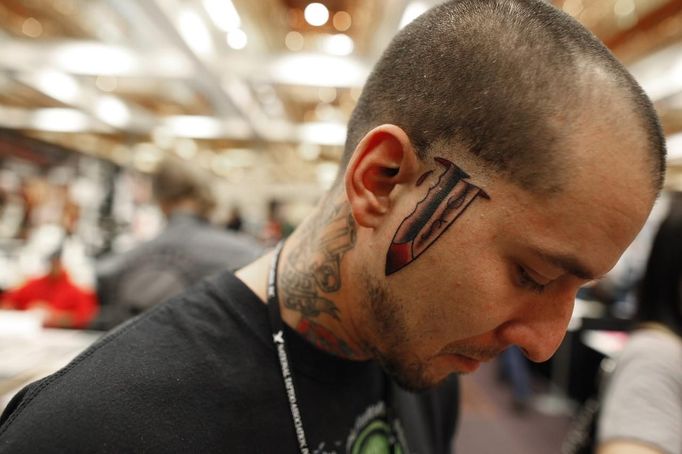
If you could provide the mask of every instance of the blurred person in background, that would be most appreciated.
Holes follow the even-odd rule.
[[[569,16],[541,0],[457,0],[438,5],[400,30],[374,67],[350,119],[345,150],[334,185],[310,215],[279,247],[236,273],[219,274],[135,320],[95,344],[65,370],[19,392],[0,419],[0,452],[280,452],[415,452],[437,454],[451,452],[457,414],[457,374],[470,372],[514,344],[533,362],[549,359],[563,340],[578,288],[608,271],[642,227],[662,185],[665,163],[664,139],[653,106],[636,82],[597,39]]]
[[[671,199],[669,213],[656,234],[639,291],[636,328],[632,333],[625,348],[619,355],[616,369],[608,380],[598,424],[599,454],[682,454],[682,193],[677,193]]]
[[[226,269],[234,270],[252,261],[263,252],[255,240],[245,234],[222,230],[210,224],[209,217],[215,205],[215,198],[210,185],[210,178],[192,163],[175,158],[167,158],[160,163],[152,179],[152,189],[154,197],[167,220],[167,225],[157,237],[125,253],[105,258],[97,264],[97,290],[102,306],[99,316],[92,324],[93,329],[107,330],[165,300],[177,294],[190,285],[215,272]]]
[[[523,352],[519,347],[514,345],[505,350],[500,354],[499,361],[499,376],[511,386],[512,396],[512,409],[519,414],[525,414],[531,407],[532,390],[531,373],[529,369],[528,361]]]
[[[262,242],[265,246],[272,247],[276,245],[281,240],[289,236],[293,232],[293,227],[286,219],[282,212],[282,204],[279,200],[273,199],[268,202],[267,218],[263,227],[261,235]]]
[[[7,292],[0,296],[0,308],[18,310],[34,310],[42,312],[44,326],[49,327],[72,328],[82,328],[86,327],[97,311],[97,302],[93,293],[78,287],[71,279],[62,262],[62,247],[49,256],[49,272],[43,276],[30,279],[18,288]]]
[[[235,206],[230,211],[229,217],[225,225],[226,229],[237,232],[241,232],[243,228],[243,219],[239,207]]]

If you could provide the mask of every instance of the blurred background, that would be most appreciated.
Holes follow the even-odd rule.
[[[104,258],[125,253],[162,233],[168,219],[153,196],[152,176],[159,162],[171,156],[200,170],[217,197],[208,219],[215,228],[240,232],[264,248],[272,245],[301,221],[334,179],[345,139],[346,124],[371,67],[395,32],[438,1],[382,0],[257,0],[2,0],[0,7],[0,291],[12,292],[53,271],[55,254],[86,302],[70,323],[46,318],[44,313],[17,314],[18,305],[5,304],[0,323],[0,409],[18,387],[58,367],[99,335],[89,329],[103,303],[98,296],[99,264]],[[460,452],[499,452],[482,442],[501,442],[508,453],[558,452],[574,411],[593,391],[598,365],[622,346],[629,315],[633,314],[631,292],[642,271],[665,194],[646,229],[608,280],[581,295],[572,329],[557,357],[545,365],[529,367],[531,393],[520,398],[504,385],[505,372],[495,364],[466,379]],[[668,139],[669,161],[666,191],[682,189],[682,0],[554,0],[554,4],[584,23],[625,63],[655,103]],[[496,421],[497,431],[490,432],[490,421]]]

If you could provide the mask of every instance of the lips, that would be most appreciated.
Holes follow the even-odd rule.
[[[446,356],[451,364],[453,369],[457,372],[462,373],[470,373],[476,371],[479,367],[482,361],[458,354],[448,354],[444,356]]]
[[[464,356],[461,356],[460,354],[460,358],[464,361],[468,363],[476,366],[480,365],[481,361],[479,360]]]

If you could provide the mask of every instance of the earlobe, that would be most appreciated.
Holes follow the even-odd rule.
[[[419,167],[419,163],[413,148],[407,135],[402,129],[394,125],[380,125],[365,135],[356,148],[346,170],[345,177],[345,188],[354,218],[359,225],[371,228],[376,227],[390,210],[392,205],[391,194],[398,185],[410,183],[415,179]]]

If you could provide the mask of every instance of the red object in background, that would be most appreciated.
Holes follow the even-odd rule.
[[[65,270],[55,275],[51,274],[30,280],[16,290],[10,291],[2,295],[3,304],[9,303],[10,308],[21,310],[27,310],[37,303],[44,303],[51,312],[47,325],[55,325],[49,321],[62,315],[68,317],[69,322],[56,324],[63,327],[82,328],[86,327],[97,311],[97,303],[94,293],[83,290],[73,284]]]

